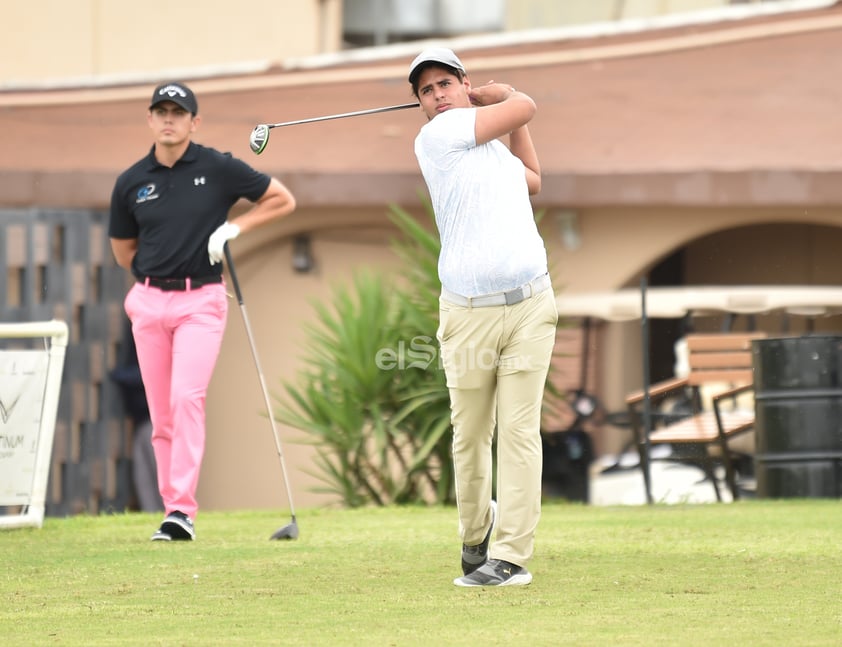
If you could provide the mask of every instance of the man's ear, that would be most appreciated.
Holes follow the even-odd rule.
[[[201,116],[198,115],[194,115],[191,121],[191,132],[193,132],[197,131],[201,123]]]

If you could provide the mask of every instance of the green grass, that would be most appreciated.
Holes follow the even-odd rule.
[[[532,645],[753,645],[842,645],[842,515],[837,501],[748,501],[734,504],[605,508],[556,503],[546,504],[538,534],[531,586],[494,589],[460,589],[450,583],[459,573],[459,549],[454,508],[406,508],[298,511],[299,540],[270,542],[269,535],[289,521],[288,512],[200,513],[197,542],[152,543],[148,538],[161,519],[145,514],[47,519],[42,529],[0,530],[3,567],[0,577],[0,633],[4,645]]]

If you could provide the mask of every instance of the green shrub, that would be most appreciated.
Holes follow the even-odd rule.
[[[416,503],[454,503],[455,497],[451,450],[449,395],[439,358],[437,341],[439,281],[437,269],[440,246],[431,205],[424,201],[430,228],[402,209],[392,205],[389,216],[402,235],[393,241],[393,249],[404,264],[397,276],[385,276],[367,271],[355,272],[349,285],[336,286],[330,306],[315,302],[317,321],[306,328],[305,367],[294,382],[284,383],[285,395],[276,414],[280,421],[305,432],[317,451],[317,476],[324,485],[318,489],[338,495],[347,507]],[[548,380],[547,407],[560,396]]]
[[[349,286],[336,286],[330,307],[316,303],[317,321],[306,329],[305,365],[296,382],[283,384],[287,395],[277,412],[279,420],[305,432],[317,449],[317,475],[324,484],[324,490],[339,495],[346,506],[453,501],[453,479],[450,455],[450,422],[449,399],[435,341],[438,313],[437,299],[440,288],[437,276],[438,239],[404,211],[394,206],[390,215],[404,236],[392,244],[395,251],[406,263],[404,273],[393,278],[364,271],[356,272]]]

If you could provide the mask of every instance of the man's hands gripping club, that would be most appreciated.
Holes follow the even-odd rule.
[[[477,106],[485,106],[499,103],[509,98],[516,92],[515,88],[508,84],[500,83],[491,80],[487,84],[480,86],[472,87],[468,95],[472,105]]]

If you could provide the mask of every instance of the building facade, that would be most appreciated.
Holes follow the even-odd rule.
[[[842,70],[842,8],[836,2],[797,11],[721,15],[716,19],[617,24],[594,34],[575,29],[491,37],[454,38],[445,42],[459,52],[474,83],[503,80],[534,96],[540,109],[531,127],[542,164],[544,190],[535,198],[558,295],[633,286],[644,276],[658,285],[836,284],[842,271],[837,251],[842,234],[842,122],[837,118],[842,92],[833,81]],[[250,160],[256,168],[279,177],[294,191],[300,207],[293,216],[234,242],[233,248],[263,369],[273,393],[298,373],[303,324],[313,319],[312,301],[328,299],[333,286],[364,266],[388,273],[398,262],[390,250],[389,205],[399,205],[421,216],[422,181],[411,145],[424,116],[413,110],[278,129],[260,158],[248,151],[248,135],[255,125],[403,103],[412,100],[405,73],[420,44],[398,43],[371,51],[310,57],[316,47],[289,53],[284,64],[233,74],[183,75],[197,92],[204,121],[196,140]],[[0,127],[3,131],[0,182],[4,223],[34,211],[86,214],[98,242],[116,175],[149,149],[144,110],[154,81],[7,90],[0,94]],[[285,500],[271,433],[239,313],[232,306],[228,331],[208,399],[208,445],[199,495],[205,509],[283,507]],[[588,385],[610,409],[621,409],[624,393],[640,386],[639,329],[632,323],[599,327]],[[319,483],[309,472],[313,455],[296,430],[281,428],[295,496],[301,506],[329,503],[331,498],[311,491]],[[119,328],[119,299],[111,300],[92,329],[107,338],[93,350],[101,367],[113,363]],[[98,409],[84,392],[75,404],[63,456],[67,464],[79,460],[84,424]],[[654,370],[668,372],[679,322],[666,322],[653,335]],[[113,429],[114,439],[101,442],[100,488],[113,491],[122,431]],[[605,426],[593,431],[598,453],[613,452],[623,445],[628,431]],[[81,332],[86,297],[61,312]],[[304,273],[294,269],[294,252],[303,248],[312,256],[312,267]],[[7,295],[25,271],[7,259]],[[79,258],[79,294],[93,270]],[[840,323],[830,319],[813,322],[820,329],[835,329]],[[576,387],[579,373],[571,368],[562,379]],[[331,7],[331,2],[312,2],[311,13]],[[102,369],[91,373],[102,385]]]

